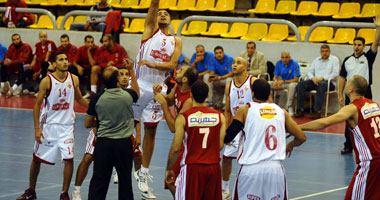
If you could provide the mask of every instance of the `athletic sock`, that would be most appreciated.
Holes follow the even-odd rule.
[[[0,85],[1,83],[0,87],[3,88],[5,86],[5,82],[1,82]]]
[[[222,179],[222,190],[229,190],[229,181],[223,181]]]
[[[96,93],[97,87],[96,85],[91,85],[91,92],[92,92]]]
[[[149,173],[149,168],[144,168],[142,165],[140,171],[143,173]]]
[[[14,91],[18,88],[17,84],[14,84],[12,87],[13,91]]]
[[[76,190],[80,191],[81,186],[76,186],[75,185],[74,190]]]

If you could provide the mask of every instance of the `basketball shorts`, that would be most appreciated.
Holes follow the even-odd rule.
[[[85,149],[85,154],[88,154],[93,155],[95,147],[95,134],[93,130],[94,129],[91,129],[89,135],[87,139],[86,150]],[[133,157],[140,156],[141,154],[141,150],[140,148],[136,148],[133,153]],[[133,135],[131,137],[132,144],[134,140],[135,139]]]
[[[244,199],[279,200],[287,199],[287,195],[286,180],[285,172],[283,167],[281,161],[264,161],[259,163],[251,165],[242,165],[238,173],[235,185],[233,196],[234,200]]]
[[[185,165],[181,167],[180,173],[176,181],[176,189],[175,200],[193,200],[197,199],[218,200],[222,200],[221,179],[221,171],[219,163],[217,164],[212,164],[208,165],[198,164]]]
[[[349,200],[353,199],[358,200],[365,200],[380,199],[379,183],[380,177],[380,159],[375,159],[375,160],[360,162],[356,170],[350,183],[346,193],[345,200]]]
[[[145,125],[149,125],[156,126],[162,118],[163,116],[163,112],[161,106],[158,102],[154,101],[154,96],[153,89],[152,85],[139,82],[140,92],[140,96],[137,102],[133,104],[133,108],[134,116],[135,120],[139,121],[141,118]],[[162,93],[165,94],[166,92],[166,84],[163,88]]]
[[[42,144],[35,142],[33,157],[33,161],[54,165],[58,152],[60,152],[62,160],[66,160],[71,161],[73,160],[74,152],[74,126],[72,125],[42,124],[42,133],[45,137],[41,139]]]
[[[240,137],[241,133],[239,133],[233,140],[231,143],[231,145],[225,145],[225,147],[223,155],[223,159],[236,159],[236,158],[238,154],[238,150],[240,139]]]

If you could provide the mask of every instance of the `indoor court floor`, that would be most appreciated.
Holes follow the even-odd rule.
[[[340,156],[340,151],[343,146],[344,139],[343,132],[343,123],[318,133],[307,132],[307,142],[293,151],[292,156],[284,161],[287,178],[289,199],[324,200],[339,200],[344,199],[345,192],[356,167],[353,155]],[[0,96],[0,200],[16,199],[28,186],[29,168],[32,156],[34,141],[34,132],[32,110],[34,97],[26,97],[18,98],[14,97],[8,98]],[[156,144],[150,170],[154,182],[149,184],[153,189],[153,193],[161,200],[167,200],[172,199],[169,191],[163,189],[165,170],[168,153],[173,136],[170,132],[164,120],[159,125],[156,137]],[[63,166],[59,156],[57,157],[56,164],[52,166],[42,165],[37,185],[37,197],[41,200],[47,200],[58,199],[61,191]],[[70,189],[70,196],[73,189],[76,171],[83,155],[89,130],[84,127],[85,109],[76,106],[77,116],[75,127],[75,146],[74,173]],[[82,199],[87,199],[89,183],[92,175],[92,164],[81,190]],[[117,186],[111,180],[107,199],[117,199]],[[238,165],[234,161],[230,184],[230,190],[232,193]],[[133,179],[134,199],[142,199],[137,188],[137,184]],[[305,118],[297,121],[306,121]]]

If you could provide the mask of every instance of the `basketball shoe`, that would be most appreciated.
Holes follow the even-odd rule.
[[[25,190],[24,194],[23,194],[15,200],[36,200],[37,198],[35,191],[35,190],[34,190],[29,189]]]

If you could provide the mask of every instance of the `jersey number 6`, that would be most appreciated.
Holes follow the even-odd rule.
[[[270,150],[275,150],[277,147],[277,140],[276,136],[272,134],[273,135],[270,135],[270,131],[272,133],[276,132],[276,127],[272,125],[268,126],[268,127],[265,132],[265,143],[266,147]],[[273,146],[271,148],[270,141],[271,139],[272,141]]]

